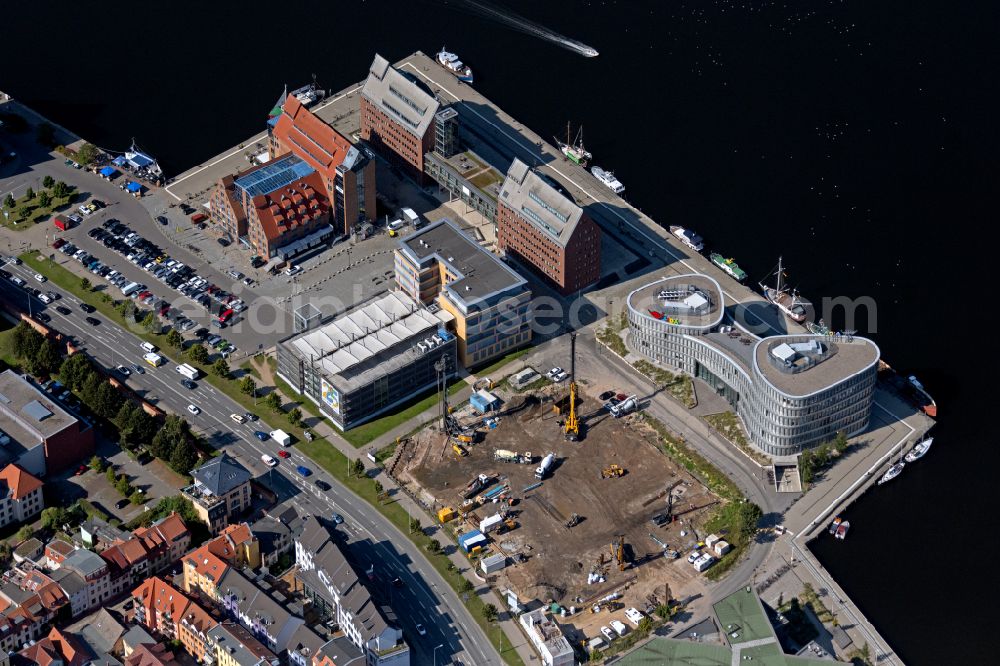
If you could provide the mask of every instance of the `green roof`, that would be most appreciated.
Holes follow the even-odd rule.
[[[725,634],[730,644],[741,643],[773,637],[774,633],[764,610],[757,596],[746,588],[741,589],[716,603],[713,607],[720,626],[720,630]]]
[[[690,666],[731,666],[732,653],[729,648],[715,644],[705,644],[683,640],[664,638],[656,638],[638,649],[624,656],[616,662],[616,666],[661,666],[665,664],[684,664]]]

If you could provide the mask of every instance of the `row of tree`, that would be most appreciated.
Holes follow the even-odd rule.
[[[47,376],[59,370],[62,361],[62,357],[58,343],[38,332],[26,322],[22,320],[15,328],[12,334],[11,348],[14,355],[27,371],[36,376]]]
[[[803,483],[810,484],[818,473],[847,451],[849,443],[845,433],[838,432],[834,439],[815,448],[805,450],[800,454],[799,463],[800,475]]]

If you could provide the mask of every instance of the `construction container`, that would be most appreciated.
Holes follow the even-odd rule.
[[[727,542],[723,540],[718,540],[712,548],[716,555],[716,556],[720,557],[724,555],[731,550],[731,545]]]
[[[490,574],[500,570],[506,567],[507,563],[506,555],[501,553],[484,558],[481,562],[481,569],[484,574]]]
[[[503,521],[502,515],[498,513],[481,520],[479,526],[479,531],[485,534],[498,527]]]
[[[470,398],[470,403],[474,410],[481,414],[496,410],[500,404],[500,400],[493,394],[483,389],[474,393]]]
[[[444,507],[437,512],[438,519],[441,523],[445,523],[455,519],[458,515],[456,511],[453,507]]]
[[[706,547],[711,548],[713,547],[715,543],[722,540],[721,537],[714,533],[707,536],[704,541]]]
[[[458,542],[460,547],[467,552],[472,552],[476,547],[480,548],[486,544],[487,539],[479,530],[474,530],[458,537]]]

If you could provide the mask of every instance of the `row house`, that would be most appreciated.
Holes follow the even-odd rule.
[[[182,559],[183,585],[185,592],[218,603],[218,599],[216,595],[218,582],[230,567],[248,568],[255,569],[261,566],[260,544],[254,534],[246,523],[224,527],[221,534],[186,555]]]
[[[132,588],[134,584],[158,573],[180,558],[190,545],[191,535],[187,527],[178,514],[173,513],[147,527],[138,529],[126,540],[117,540],[99,554],[108,563],[111,574],[112,596],[116,596]]]
[[[169,640],[177,640],[183,645],[186,652],[199,661],[203,661],[211,654],[208,634],[217,623],[213,617],[197,604],[188,599],[184,594],[159,577],[152,577],[133,590],[132,594],[135,611],[135,621],[157,634]]]

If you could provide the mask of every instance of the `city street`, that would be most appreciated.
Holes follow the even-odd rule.
[[[430,662],[434,645],[445,644],[438,652],[438,664],[460,659],[465,664],[502,664],[490,643],[457,596],[410,541],[377,512],[294,448],[288,449],[292,456],[278,466],[289,485],[291,502],[307,513],[328,516],[335,512],[345,516],[346,531],[360,559],[379,564],[387,569],[382,578],[400,576],[406,585],[393,595],[393,607],[421,664]],[[278,446],[274,443],[257,441],[254,430],[269,432],[273,428],[262,421],[237,424],[228,417],[232,413],[243,413],[243,409],[205,381],[198,381],[196,389],[188,390],[179,383],[182,377],[173,370],[176,363],[169,361],[155,370],[147,365],[145,374],[132,373],[125,381],[129,386],[167,411],[184,415],[196,430],[204,432],[216,446],[222,447],[257,476],[270,469],[260,460],[263,454],[275,456]],[[51,326],[75,338],[93,358],[106,367],[143,362],[139,339],[99,316],[101,324],[93,327],[84,322],[78,299],[63,291],[58,303],[71,309],[71,315],[62,315],[51,307],[44,310],[52,317]],[[2,297],[27,310],[28,294],[4,279],[0,284]],[[6,269],[28,281],[33,273],[24,266],[7,265]],[[313,475],[307,480],[291,471],[297,464],[312,468]],[[315,479],[326,481],[332,489],[323,493],[312,484]],[[419,638],[414,628],[418,622],[426,627],[429,635]],[[202,412],[196,417],[186,411],[189,404],[197,405]],[[33,299],[32,310],[37,312],[41,304]],[[48,289],[60,292],[50,281]]]

